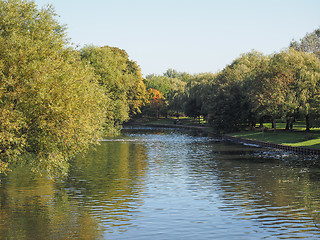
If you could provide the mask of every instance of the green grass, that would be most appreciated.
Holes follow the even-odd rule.
[[[299,147],[303,147],[320,149],[320,128],[312,128],[310,132],[306,132],[305,129],[306,129],[305,122],[299,121],[293,124],[293,131],[285,131],[286,123],[281,122],[277,122],[276,126],[277,130],[276,132],[273,131],[271,123],[264,123],[265,131],[259,129],[228,134],[230,136],[248,139],[261,141],[285,145]]]
[[[272,131],[265,131],[265,132],[254,130],[256,131],[246,131],[229,134],[228,135],[235,137],[261,141],[291,146],[302,147],[315,148],[320,149],[320,133],[317,131],[306,132],[302,131],[296,131],[291,132],[289,131],[279,130],[275,133]]]

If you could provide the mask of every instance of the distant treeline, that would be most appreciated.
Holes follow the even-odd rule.
[[[267,56],[255,51],[244,54],[235,60],[218,73],[204,73],[193,75],[178,72],[171,69],[162,75],[150,75],[146,77],[145,83],[150,92],[155,95],[150,99],[150,103],[145,106],[143,111],[144,115],[163,116],[172,115],[177,116],[186,115],[192,117],[204,116],[207,120],[219,132],[236,131],[245,126],[254,126],[258,123],[262,124],[266,121],[271,121],[275,124],[277,118],[287,122],[287,129],[295,119],[303,118],[306,123],[306,130],[320,125],[320,28],[300,39],[300,41],[292,41],[286,50]]]

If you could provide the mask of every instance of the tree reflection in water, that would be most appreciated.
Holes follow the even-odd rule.
[[[131,213],[141,204],[138,196],[143,185],[143,178],[145,174],[145,155],[143,146],[117,142],[102,144],[97,149],[75,159],[72,164],[68,176],[62,179],[56,178],[49,178],[32,172],[26,168],[18,168],[1,178],[0,199],[1,206],[0,211],[1,220],[0,229],[0,239],[96,239],[103,238],[103,233],[107,231],[113,232],[113,226],[122,227],[130,223]]]
[[[230,144],[217,144],[214,149],[215,154],[219,153],[219,161],[213,161],[209,158],[204,157],[195,159],[189,162],[190,165],[192,181],[198,182],[201,186],[201,190],[207,192],[209,197],[214,192],[219,194],[223,204],[220,208],[221,211],[232,211],[236,212],[239,219],[253,220],[259,226],[267,227],[271,233],[277,236],[285,237],[290,231],[292,235],[299,233],[305,233],[306,237],[310,233],[319,235],[320,219],[319,213],[320,209],[320,174],[319,161],[318,157],[309,157],[291,154],[287,154],[270,149],[266,150]],[[206,174],[198,174],[202,172],[206,172]]]
[[[123,136],[101,142],[97,149],[77,158],[72,162],[68,175],[63,178],[50,178],[31,173],[28,168],[20,168],[1,178],[0,191],[0,239],[151,239],[211,239],[247,239],[278,238],[289,239],[295,237],[315,239],[320,236],[319,226],[320,190],[320,169],[318,159],[308,159],[267,149],[225,143],[209,137],[201,137],[189,132],[182,132],[171,130],[131,129]]]

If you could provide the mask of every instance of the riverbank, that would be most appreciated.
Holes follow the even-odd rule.
[[[293,131],[286,131],[281,127],[275,132],[271,129],[262,131],[261,129],[250,130],[220,135],[218,136],[225,140],[234,142],[255,144],[264,147],[270,147],[287,151],[297,152],[298,153],[312,155],[320,155],[320,132],[318,128],[308,132],[303,131],[303,124],[299,124]],[[176,119],[168,118],[166,119],[146,119],[133,123],[137,125],[160,127],[181,128],[198,130],[213,136],[217,136],[212,128],[200,121],[188,118]]]
[[[147,127],[157,127],[178,128],[191,129],[198,130],[204,132],[208,134],[216,135],[213,130],[213,128],[207,125],[201,120],[196,120],[189,118],[181,118],[177,119],[173,118],[162,118],[158,119],[143,119],[128,123],[125,125],[149,126]]]
[[[286,131],[284,129],[280,129],[275,132],[272,130],[264,131],[255,129],[257,130],[245,131],[228,134],[225,137],[231,140],[236,141],[241,141],[247,143],[254,143],[263,146],[275,148],[305,154],[320,155],[320,134],[318,130],[315,130],[308,132],[300,130]]]

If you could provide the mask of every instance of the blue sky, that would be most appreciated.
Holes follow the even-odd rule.
[[[169,68],[188,73],[215,72],[221,70],[242,54],[254,50],[267,54],[278,52],[287,47],[292,39],[298,40],[310,32],[320,27],[320,0],[314,0],[163,0],[35,0],[36,4],[41,7],[51,3],[59,16],[59,23],[67,25],[68,35],[73,43],[81,47],[92,44],[98,46],[103,46],[107,45],[117,47],[126,50],[132,60],[136,61],[140,65],[144,76],[151,73],[162,74]]]

